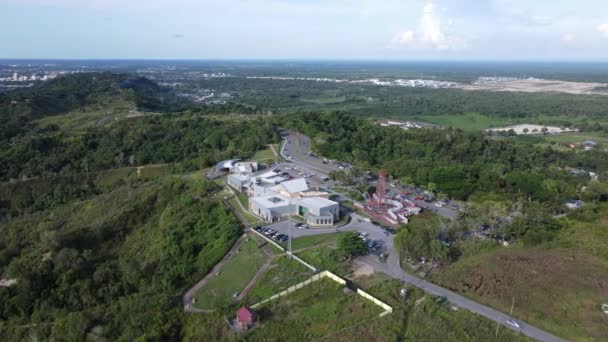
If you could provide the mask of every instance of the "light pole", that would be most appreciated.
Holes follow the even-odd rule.
[[[289,235],[288,250],[289,258],[292,259],[292,226],[290,223],[289,230]]]

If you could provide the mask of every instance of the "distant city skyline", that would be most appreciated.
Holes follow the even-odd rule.
[[[432,60],[595,61],[608,61],[608,2],[596,0],[535,0],[248,0],[147,0],[87,0],[0,0],[0,58],[63,59],[226,59],[423,61]]]

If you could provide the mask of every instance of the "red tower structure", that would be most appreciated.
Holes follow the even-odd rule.
[[[379,173],[375,192],[373,195],[372,200],[370,204],[370,207],[378,209],[382,208],[386,206],[386,181],[387,173],[381,170]]]

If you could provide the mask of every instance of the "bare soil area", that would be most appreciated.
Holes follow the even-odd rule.
[[[467,90],[503,91],[512,92],[548,92],[557,93],[580,94],[588,94],[608,95],[608,92],[601,90],[607,86],[601,83],[575,82],[552,80],[528,79],[522,80],[515,80],[499,82],[485,83],[466,85],[462,85],[461,88]]]

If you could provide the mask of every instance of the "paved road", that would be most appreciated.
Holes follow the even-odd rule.
[[[308,154],[311,150],[311,143],[310,138],[302,134],[289,132],[291,134],[284,136],[285,142],[280,152],[282,157],[296,164],[304,166],[317,171],[326,175],[333,171],[339,170],[338,166],[331,164],[323,164],[323,158],[312,157]]]
[[[366,222],[361,216],[353,213],[350,223],[338,229],[297,229],[292,221],[284,221],[270,226],[272,228],[286,234],[293,234],[293,239],[302,236],[334,233],[338,231],[355,231],[369,233],[369,239],[381,241],[382,249],[377,253],[389,254],[385,262],[381,262],[377,255],[369,255],[361,259],[376,270],[434,295],[445,297],[452,304],[487,318],[504,326],[534,339],[545,342],[560,342],[565,340],[535,327],[522,322],[519,329],[506,324],[507,321],[515,318],[469,299],[450,290],[446,289],[407,273],[400,266],[399,256],[394,246],[394,236],[385,234],[383,230],[370,222]],[[302,149],[310,149],[310,139],[300,134],[288,134],[285,145],[281,151],[281,155],[295,163],[315,170],[329,172],[333,166],[322,163],[320,159],[307,158],[306,152],[302,152]],[[419,204],[429,205],[425,201]]]

